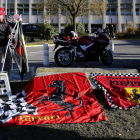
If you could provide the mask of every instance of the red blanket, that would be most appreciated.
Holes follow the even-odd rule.
[[[103,114],[104,112],[95,97],[93,91],[89,82],[84,73],[63,73],[65,74],[60,74],[38,77],[34,78],[24,89],[23,91],[15,96],[10,97],[6,100],[2,99],[0,101],[1,104],[3,101],[3,107],[1,112],[2,116],[0,120],[1,126],[18,125],[31,125],[51,123],[57,124],[60,123],[77,123],[94,122],[108,119]]]
[[[127,109],[139,107],[140,103],[140,74],[99,74],[93,73],[92,75],[91,73],[91,78],[92,78],[94,82],[98,87],[103,89],[105,97],[109,105],[110,106],[114,108],[118,108],[123,109],[121,108]]]

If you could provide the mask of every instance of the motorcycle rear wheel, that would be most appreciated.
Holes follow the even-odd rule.
[[[63,67],[67,67],[71,65],[73,63],[74,59],[73,55],[70,50],[69,48],[64,47],[59,49],[58,49],[55,54],[54,58],[57,65]]]
[[[102,53],[100,55],[101,60],[104,65],[111,65],[113,61],[113,56],[110,50],[106,50],[102,51]]]

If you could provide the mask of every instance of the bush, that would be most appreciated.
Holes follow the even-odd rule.
[[[135,30],[134,24],[131,20],[127,25],[128,26],[127,31],[129,34],[135,34],[136,28]]]
[[[87,35],[85,32],[85,28],[84,24],[83,24],[79,22],[80,23],[76,23],[76,31],[79,36]],[[69,35],[69,32],[72,31],[73,31],[73,25],[72,24],[68,24],[67,27],[66,25],[64,31],[66,35]]]
[[[129,27],[131,28],[127,28],[127,32],[130,34],[135,34],[135,28],[133,28]]]
[[[25,42],[26,43],[30,42],[30,37],[29,36],[25,36],[24,34],[24,38]]]
[[[116,33],[115,36],[115,37],[121,39],[122,38],[126,38],[130,35],[129,34],[127,31],[123,31],[123,32]]]
[[[47,23],[39,25],[38,30],[39,34],[39,38],[42,39],[48,40],[53,39],[53,36],[57,34],[57,28],[56,30],[53,26],[46,22]]]
[[[133,37],[133,36],[136,32],[136,30],[132,21],[128,23],[127,26],[127,30],[122,32],[120,32],[115,34],[116,38],[120,38]]]

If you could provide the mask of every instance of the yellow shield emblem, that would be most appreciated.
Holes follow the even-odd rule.
[[[140,104],[140,88],[124,88],[125,92],[125,94],[128,100],[133,103],[138,104]]]

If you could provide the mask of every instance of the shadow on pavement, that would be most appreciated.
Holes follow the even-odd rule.
[[[79,132],[80,133],[72,131],[72,128],[68,128],[70,127],[68,126],[73,126],[73,124],[64,124],[59,125],[55,124],[45,124],[47,125],[29,126],[14,126],[10,127],[0,128],[1,133],[0,138],[0,140],[129,140],[127,139],[117,138],[113,138],[113,136],[107,137],[107,136],[103,138],[99,138],[95,136],[94,132],[91,131],[93,130],[88,130],[90,131],[89,136],[85,136],[88,132],[83,133]],[[65,128],[68,130],[63,130],[63,128]],[[60,128],[61,126],[62,125],[62,128]],[[80,131],[80,128],[79,130],[76,131]],[[106,134],[106,135],[110,136],[107,134]],[[66,127],[67,125],[68,127]],[[84,136],[81,136],[82,135]]]

